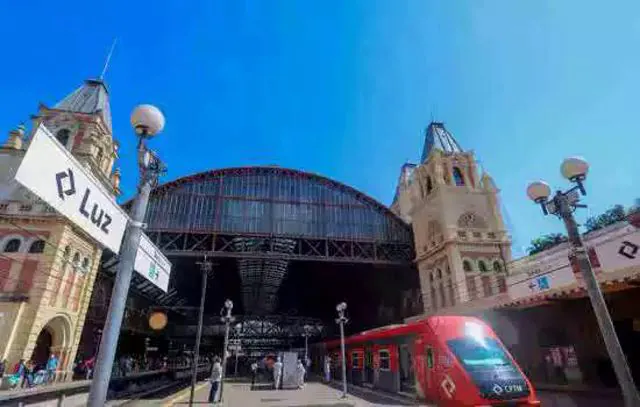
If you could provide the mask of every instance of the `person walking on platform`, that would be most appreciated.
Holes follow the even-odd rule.
[[[328,383],[331,381],[331,360],[329,357],[325,357],[324,366],[324,368],[325,382]]]
[[[220,358],[216,356],[214,359],[214,362],[210,379],[211,387],[208,399],[209,403],[215,403],[217,399],[217,396],[220,385],[222,374],[222,370]]]
[[[282,374],[283,365],[280,357],[277,357],[277,361],[275,362],[273,366],[274,387],[277,391],[280,387]]]
[[[7,369],[7,363],[8,363],[6,359],[2,359],[4,360],[0,361],[0,389],[2,388],[3,378],[4,374],[5,376],[5,372]]]
[[[296,371],[297,375],[297,380],[298,388],[301,389],[304,387],[304,382],[306,370],[303,363],[300,359],[299,360],[298,358]]]
[[[257,375],[258,371],[258,365],[256,361],[254,361],[251,365],[252,380],[251,381],[251,390],[255,389],[254,388]]]

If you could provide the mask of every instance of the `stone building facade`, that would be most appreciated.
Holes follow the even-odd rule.
[[[416,262],[420,277],[422,301],[426,314],[435,313],[458,304],[506,291],[505,265],[511,258],[511,243],[499,209],[498,190],[492,178],[486,173],[479,172],[473,152],[463,149],[442,123],[432,122],[426,131],[421,164],[405,164],[402,168],[395,199],[391,207],[394,212],[412,225],[416,252]]]
[[[74,360],[102,253],[102,249],[90,238],[50,207],[14,181],[15,173],[28,147],[31,134],[41,124],[45,125],[63,147],[68,149],[81,163],[85,165],[114,197],[119,193],[120,173],[113,168],[117,155],[117,144],[113,141],[109,97],[106,86],[102,81],[89,80],[51,108],[41,105],[32,122],[32,130],[28,133],[23,125],[10,132],[8,139],[0,149],[0,359],[7,359],[10,366],[22,359],[31,360],[38,364],[44,363],[52,352],[60,359],[59,370],[63,372],[70,370]]]

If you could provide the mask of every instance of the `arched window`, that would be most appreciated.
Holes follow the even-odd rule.
[[[426,179],[426,184],[427,194],[429,194],[432,190],[433,187],[431,179],[428,175]]]
[[[82,265],[81,270],[84,272],[88,272],[90,267],[90,262],[89,258],[85,257],[82,262]]]
[[[444,286],[443,284],[440,284],[439,289],[440,298],[442,307],[446,307],[447,305]]]
[[[502,272],[502,268],[500,262],[498,261],[494,261],[493,264],[493,270],[497,272]]]
[[[440,279],[442,278],[442,273],[441,269],[437,269],[437,278]]]
[[[60,129],[56,134],[56,138],[62,145],[66,147],[70,137],[70,131],[67,129]]]
[[[446,274],[446,275],[450,276],[451,275],[451,271],[449,266],[447,265],[445,266]]]
[[[464,260],[463,263],[463,270],[466,272],[472,272],[473,270],[473,268],[471,262],[468,260]]]
[[[429,275],[429,278],[432,283],[434,280],[434,275],[432,271]]]
[[[65,261],[69,259],[70,253],[70,247],[68,246],[64,247],[63,258]]]
[[[487,272],[488,270],[486,264],[483,260],[479,260],[481,261],[478,261],[478,265],[480,273],[481,272]]]
[[[45,241],[43,240],[35,240],[31,245],[29,249],[29,253],[42,253],[44,250],[45,245]]]
[[[4,251],[5,252],[10,253],[14,253],[19,251],[20,250],[21,242],[19,239],[13,238],[15,239],[11,239],[5,244]]]
[[[461,171],[458,167],[453,167],[453,176],[455,183],[456,186],[463,186],[465,185],[464,178]]]
[[[80,257],[79,253],[76,252],[73,257],[73,261],[72,262],[74,267],[77,268],[80,266]]]
[[[96,157],[96,161],[99,166],[102,166],[102,162],[104,157],[103,149],[101,147],[97,147]]]

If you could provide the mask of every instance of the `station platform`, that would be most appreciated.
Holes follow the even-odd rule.
[[[315,381],[307,383],[304,388],[293,390],[273,390],[263,383],[253,390],[247,381],[236,381],[232,379],[224,384],[223,399],[217,406],[232,407],[247,407],[256,406],[279,407],[306,406],[310,407],[323,406],[340,407],[353,406],[357,407],[382,406],[420,406],[431,407],[435,406],[407,397],[357,386],[349,385],[349,393],[347,399],[342,399],[341,383],[335,381],[328,385]],[[591,392],[569,392],[564,389],[539,389],[537,393],[544,407],[550,407],[624,407],[619,395],[595,394]],[[29,389],[13,390],[0,392],[0,405],[18,406],[17,400],[11,401],[11,395],[20,394],[32,394],[75,388],[79,391],[74,394],[69,394],[60,404],[56,399],[32,403],[28,402],[23,405],[33,407],[79,407],[86,406],[87,392],[90,381],[67,383],[57,383],[49,386]],[[159,407],[188,406],[190,391],[188,383],[183,382],[178,390],[167,388],[166,391],[156,388],[141,397],[112,400],[106,403],[106,407],[132,407],[155,406]],[[213,405],[208,403],[210,384],[206,381],[199,381],[196,386],[194,405]]]
[[[269,407],[300,406],[362,407],[381,406],[432,406],[390,395],[381,394],[374,392],[366,393],[362,391],[352,389],[346,399],[341,398],[342,392],[334,387],[316,382],[307,383],[302,389],[288,390],[275,390],[267,389],[251,390],[249,382],[227,382],[224,386],[222,402],[216,406],[234,407],[265,406]],[[149,406],[153,405],[165,407],[180,406],[189,406],[189,389],[185,389],[155,404],[143,404],[144,400],[135,406]],[[210,386],[208,382],[202,381],[196,387],[194,405],[212,405],[207,403]]]

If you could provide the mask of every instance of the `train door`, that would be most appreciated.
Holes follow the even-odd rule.
[[[414,383],[415,379],[414,376],[414,372],[412,362],[412,353],[409,344],[402,344],[399,349],[400,369],[400,390],[404,392],[414,393],[415,391]]]
[[[366,385],[372,386],[374,382],[374,377],[373,356],[373,352],[371,347],[367,347],[365,350],[364,359],[364,380],[363,384]]]
[[[436,381],[435,368],[435,356],[434,347],[427,343],[424,349],[425,355],[425,373],[426,395],[433,397],[434,395],[434,389],[436,388],[435,379]]]
[[[414,374],[416,378],[416,392],[418,396],[423,398],[428,401],[436,400],[438,395],[436,386],[435,353],[433,344],[424,337],[418,337],[415,342],[413,358],[414,362]]]

